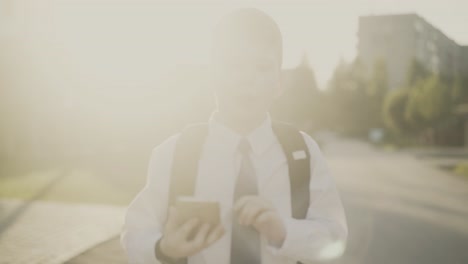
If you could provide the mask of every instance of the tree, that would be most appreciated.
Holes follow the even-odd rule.
[[[413,60],[408,69],[405,86],[398,90],[394,91],[387,95],[384,105],[384,119],[385,123],[390,130],[401,136],[414,140],[426,143],[445,143],[449,142],[448,138],[453,138],[459,135],[453,131],[459,130],[459,125],[456,119],[451,114],[454,105],[460,103],[465,98],[462,82],[459,78],[453,78],[453,76],[440,76],[432,73],[416,60]]]
[[[366,136],[370,128],[380,127],[383,125],[382,116],[382,105],[384,97],[387,91],[387,72],[384,60],[377,60],[371,70],[372,71],[368,71],[360,59],[356,58],[351,64],[346,64],[343,60],[338,64],[330,81],[327,90],[328,104],[331,109],[327,112],[331,113],[334,128],[349,135],[362,136]]]
[[[410,87],[408,103],[405,112],[405,119],[411,127],[413,131],[420,131],[436,125],[440,120],[449,114],[451,106],[451,90],[446,85],[442,83],[439,77],[435,75],[430,75],[424,79],[420,79],[413,87]]]
[[[347,103],[349,96],[351,88],[350,89],[349,66],[344,60],[340,60],[334,71],[332,76],[328,83],[328,85],[325,96],[326,96],[326,113],[328,117],[328,127],[343,132],[349,126],[346,121],[350,118],[345,114],[349,113],[345,110],[347,107],[348,103]]]
[[[408,67],[406,78],[406,87],[409,87],[414,85],[419,81],[426,78],[430,75],[431,75],[431,72],[424,67],[416,58],[413,58],[409,66]]]
[[[451,99],[454,105],[460,104],[463,103],[468,103],[468,88],[467,90],[468,84],[468,76],[464,76],[457,75],[454,79],[453,83],[450,85],[451,89]]]
[[[273,105],[271,109],[271,112],[274,118],[286,121],[295,124],[300,127],[312,121],[316,121],[320,112],[320,94],[317,87],[314,73],[308,62],[306,55],[304,55],[301,63],[296,68],[289,70],[283,71],[283,81],[282,83],[284,91],[283,93]]]
[[[385,61],[381,59],[376,60],[372,69],[372,74],[367,87],[367,95],[370,101],[369,118],[369,122],[371,127],[383,127],[383,103],[388,90],[388,86],[387,69]]]
[[[424,85],[424,90],[422,98],[422,102],[420,105],[421,109],[420,110],[423,117],[428,123],[429,125],[433,126],[443,118],[446,117],[450,110],[451,101],[450,95],[450,91],[446,85],[441,82],[438,76],[432,75],[425,80]]]
[[[417,132],[423,129],[427,126],[427,120],[423,117],[422,112],[424,107],[424,99],[426,91],[425,92],[425,87],[426,79],[420,79],[410,87],[408,87],[408,100],[404,115],[404,117],[408,125],[408,132],[418,133]]]
[[[405,115],[407,105],[409,98],[409,90],[402,88],[395,90],[391,91],[386,97],[384,101],[383,111],[384,113],[384,122],[387,127],[391,129],[394,133],[401,134],[407,131],[408,125]]]

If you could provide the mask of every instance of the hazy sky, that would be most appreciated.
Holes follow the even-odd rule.
[[[323,87],[341,57],[349,61],[355,57],[357,41],[357,24],[359,15],[399,13],[417,13],[458,43],[468,45],[468,1],[458,0],[343,0],[303,1],[263,1],[254,3],[247,1],[230,1],[228,5],[214,5],[215,1],[202,1],[187,5],[187,1],[168,1],[162,2],[146,0],[98,0],[92,1],[66,0],[49,2],[55,29],[54,38],[60,39],[61,44],[75,61],[79,68],[117,83],[150,83],[169,68],[182,63],[194,64],[208,62],[209,56],[211,30],[221,15],[236,7],[258,7],[272,16],[277,22],[282,30],[284,41],[284,68],[290,68],[298,64],[303,53],[307,53],[309,61],[315,72],[319,85]]]

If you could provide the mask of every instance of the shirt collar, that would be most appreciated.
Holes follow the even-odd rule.
[[[250,144],[252,148],[253,153],[258,156],[262,155],[267,149],[274,141],[275,136],[272,127],[272,123],[271,118],[268,112],[264,121],[246,136],[246,138]],[[216,111],[211,114],[209,121],[209,125],[210,133],[218,140],[219,140],[225,144],[234,152],[237,148],[239,143],[242,137],[239,133],[219,122],[219,113],[220,112]]]

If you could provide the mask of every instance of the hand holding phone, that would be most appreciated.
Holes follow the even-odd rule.
[[[164,255],[173,259],[178,259],[194,255],[215,242],[224,235],[225,231],[220,221],[220,214],[219,203],[199,200],[190,197],[188,198],[181,198],[176,201],[176,205],[170,208],[167,220],[165,226],[163,236],[159,243],[159,251]]]
[[[181,223],[183,223],[193,218],[197,218],[203,223],[207,223],[214,227],[215,226],[220,223],[220,207],[218,202],[214,201],[202,200],[197,198],[191,197],[180,197],[176,202],[175,206],[177,210],[179,219]]]

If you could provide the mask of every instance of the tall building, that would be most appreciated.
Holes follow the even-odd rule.
[[[456,42],[449,38],[442,32],[416,14],[398,14],[396,15],[380,15],[362,16],[359,18],[358,45],[358,55],[366,65],[371,66],[376,60],[380,58],[385,60],[387,65],[389,85],[390,89],[401,87],[404,83],[408,67],[414,58],[428,69],[435,73],[448,76],[454,76],[458,74],[464,75],[468,75],[468,46],[460,46]]]
[[[468,46],[466,45],[460,47],[461,51],[461,71],[463,75],[464,76],[468,78]]]

